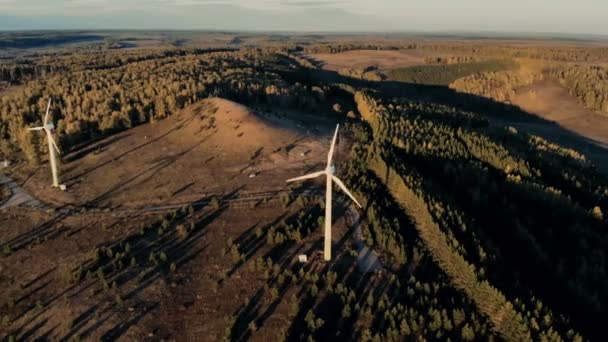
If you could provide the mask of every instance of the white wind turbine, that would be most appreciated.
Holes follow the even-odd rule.
[[[46,134],[48,143],[49,155],[49,159],[52,173],[53,187],[60,187],[58,177],[56,158],[56,151],[59,155],[60,151],[52,136],[52,132],[55,127],[52,121],[49,122],[49,114],[51,103],[51,99],[49,99],[46,112],[43,123],[43,126],[28,128],[28,131],[40,131],[44,130]]]
[[[332,159],[333,155],[338,132],[339,124],[338,124],[329,150],[326,169],[303,176],[287,180],[287,182],[301,181],[302,180],[310,179],[325,175],[326,177],[326,190],[325,213],[325,224],[324,255],[324,259],[327,261],[331,260],[331,238],[332,216],[332,181],[336,183],[360,208],[361,206],[359,203],[349,191],[341,180],[334,175],[335,171],[335,167],[332,163]]]

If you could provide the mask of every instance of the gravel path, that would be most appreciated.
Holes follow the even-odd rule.
[[[22,188],[16,183],[12,180],[4,175],[5,174],[0,174],[0,184],[7,186],[12,193],[12,196],[5,202],[0,206],[0,210],[7,208],[18,206],[22,206],[38,208],[43,209],[47,207],[39,201],[34,198],[30,195]]]

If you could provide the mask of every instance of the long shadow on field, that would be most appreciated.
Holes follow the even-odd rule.
[[[142,311],[137,314],[125,322],[121,322],[109,330],[99,338],[103,341],[114,341],[121,337],[128,329],[135,325],[144,318],[147,314],[155,309],[159,304],[155,304],[151,306],[148,306]]]
[[[113,144],[130,136],[131,134],[126,132],[118,134],[106,139],[101,139],[90,142],[85,146],[78,146],[73,149],[78,151],[69,154],[62,159],[67,162],[72,162],[78,160],[87,155],[91,153],[97,153],[105,151],[107,147]]]
[[[282,255],[282,260],[275,261],[270,257],[264,257],[260,258],[261,262],[255,263],[256,271],[268,275],[264,287],[258,289],[252,297],[240,308],[233,314],[234,320],[231,329],[231,341],[247,341],[251,336],[252,332],[252,327],[260,327],[271,316],[283,299],[289,289],[296,271],[303,267],[308,268],[316,267],[311,263],[303,266],[291,264],[298,254],[300,254],[305,246],[301,245],[285,254],[285,249],[286,245],[294,246],[291,242],[275,246],[267,255]],[[310,253],[321,246],[320,240],[317,244],[310,244],[304,253]]]
[[[119,338],[130,328],[138,323],[158,306],[158,300],[147,298],[143,291],[163,278],[179,284],[183,275],[179,272],[182,266],[204,250],[206,246],[201,246],[201,241],[206,234],[208,225],[216,219],[227,207],[220,204],[237,194],[232,193],[220,199],[218,207],[210,208],[203,206],[188,206],[165,215],[157,221],[143,225],[139,231],[96,249],[92,258],[72,270],[72,275],[75,283],[70,295],[73,301],[84,295],[94,298],[94,302],[69,324],[70,329],[60,340],[68,340],[75,337],[83,339],[89,337],[102,327],[118,318],[119,322],[102,334],[102,340],[114,340]]]
[[[262,227],[257,227],[257,224],[248,229],[235,240],[233,246],[229,246],[228,253],[232,254],[233,259],[238,259],[231,269],[227,272],[227,276],[230,277],[259,251],[265,244],[278,242],[279,246],[275,247],[272,251],[264,255],[264,259],[277,256],[285,256],[280,252],[292,248],[293,242],[290,241],[283,243],[284,238],[294,239],[288,235],[298,234],[298,239],[307,237],[310,231],[303,229],[303,225],[311,222],[303,223],[297,220],[301,217],[301,212],[306,212],[306,215],[313,212],[314,208],[305,211],[299,212],[287,217],[285,213],[278,217],[272,222]],[[295,226],[298,221],[297,232],[287,230],[292,230],[291,225]],[[282,242],[275,241],[278,239]]]
[[[33,244],[39,244],[45,241],[54,239],[63,233],[67,231],[67,228],[63,226],[59,227],[54,227],[69,215],[61,213],[49,220],[40,224],[29,231],[1,244],[0,245],[0,250],[11,253],[29,246]]]
[[[132,187],[142,184],[158,175],[159,172],[173,164],[180,158],[181,158],[202,144],[204,140],[201,141],[178,153],[171,155],[162,157],[152,161],[152,166],[146,170],[144,170],[125,180],[117,184],[107,191],[101,194],[84,205],[86,206],[93,207],[102,204],[102,202],[112,196],[121,192],[127,191]]]
[[[81,177],[105,166],[111,163],[143,148],[147,146],[157,142],[161,140],[170,134],[183,128],[195,119],[199,115],[196,113],[187,118],[183,120],[173,127],[166,132],[148,141],[122,153],[119,155],[99,164],[92,167],[64,181],[69,184]]]
[[[321,261],[316,251],[322,250],[323,243],[322,239],[315,239],[306,243],[296,242],[302,239],[309,239],[309,235],[318,225],[318,219],[322,212],[322,208],[318,205],[313,205],[287,217],[276,221],[254,238],[252,232],[247,232],[237,241],[239,245],[244,246],[243,251],[247,251],[252,244],[258,248],[258,244],[264,242],[274,244],[272,248],[257,260],[253,266],[257,272],[267,277],[264,287],[257,290],[255,294],[240,308],[234,314],[235,318],[231,330],[231,340],[236,341],[244,341],[249,339],[254,329],[263,325],[277,309],[293,286],[301,287],[302,291],[297,296],[305,297],[308,291],[319,291],[311,290],[312,284],[308,277],[314,274],[321,274],[333,267],[343,268],[344,266],[354,264],[351,256],[347,262],[340,257],[328,264]],[[309,262],[303,265],[295,262],[299,254],[305,254],[309,256]],[[279,333],[286,334],[288,330],[284,329]],[[335,218],[340,219],[340,213]]]

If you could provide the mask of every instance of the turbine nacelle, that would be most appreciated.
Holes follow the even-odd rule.
[[[52,132],[55,128],[54,124],[51,122],[47,124],[46,125],[29,128],[27,129],[30,131],[36,131],[45,130],[48,134],[48,132]]]
[[[326,168],[326,172],[331,175],[335,174],[335,170],[336,170],[334,165],[331,165]]]

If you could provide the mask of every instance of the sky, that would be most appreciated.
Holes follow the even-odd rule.
[[[608,34],[608,1],[604,0],[365,0],[0,0],[0,30],[47,29],[165,29],[188,30],[271,31],[319,31],[438,32],[495,32],[518,33],[528,32],[579,34]]]

